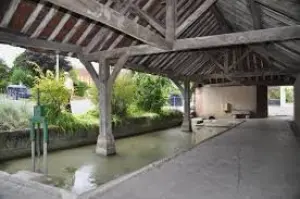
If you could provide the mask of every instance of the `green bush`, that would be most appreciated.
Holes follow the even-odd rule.
[[[148,112],[152,112],[157,113],[161,112],[161,108],[162,108],[166,101],[166,99],[164,96],[164,90],[165,86],[167,83],[166,79],[161,77],[157,76],[142,74],[137,74],[136,76],[137,90],[135,98],[137,107],[142,110]]]
[[[40,93],[40,102],[47,107],[47,117],[50,123],[55,121],[56,118],[61,114],[64,109],[64,107],[68,104],[70,96],[70,94],[64,85],[64,80],[61,76],[59,80],[60,81],[56,81],[54,76],[52,72],[47,71],[45,75],[41,75],[41,77],[37,79],[37,80],[36,84],[32,90],[32,93],[35,100],[37,100],[37,92],[39,89]]]
[[[26,69],[16,68],[14,69],[13,70],[10,79],[10,80],[12,84],[17,84],[21,83],[31,88],[35,85],[34,84],[35,79],[34,75],[32,71]]]
[[[29,120],[32,115],[29,111],[26,105],[27,104],[17,105],[16,104],[6,101],[8,102],[2,103],[0,105],[0,131],[10,131],[20,129],[28,128],[29,126]]]
[[[81,81],[77,81],[76,83],[75,81],[75,89],[74,93],[76,96],[83,97],[85,96],[87,91],[89,88],[88,84],[85,82]]]
[[[285,88],[286,94],[286,102],[289,103],[293,103],[294,101],[294,89],[291,85],[291,87],[287,87]]]
[[[122,75],[117,78],[113,86],[112,103],[112,112],[113,116],[116,120],[121,117],[126,117],[128,114],[128,110],[129,106],[133,103],[135,97],[136,87],[133,80],[130,75]],[[94,104],[98,107],[99,105],[99,93],[96,87],[94,86],[89,90],[89,94],[90,98]]]
[[[3,91],[7,87],[9,79],[9,69],[8,67],[2,59],[0,59],[0,92]]]

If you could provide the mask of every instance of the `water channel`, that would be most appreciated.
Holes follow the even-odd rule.
[[[116,140],[116,144],[118,155],[106,158],[99,156],[94,153],[95,145],[88,146],[55,152],[49,154],[49,173],[55,180],[55,186],[71,190],[76,193],[79,194],[99,186],[122,175],[129,173],[158,160],[176,153],[180,151],[191,147],[206,138],[225,130],[222,127],[215,130],[205,130],[192,134],[185,133],[181,132],[180,127],[147,134],[139,136]],[[31,170],[31,158],[24,158],[5,162],[0,165],[0,170],[10,173],[15,173],[21,170]]]

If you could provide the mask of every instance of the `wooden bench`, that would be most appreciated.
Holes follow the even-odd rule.
[[[232,113],[231,113],[234,119],[240,118],[244,118],[249,119],[251,115],[251,111],[247,110],[233,110]]]

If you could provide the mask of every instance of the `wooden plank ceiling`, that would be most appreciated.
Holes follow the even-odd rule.
[[[194,81],[204,84],[247,84],[251,85],[260,84],[293,84],[294,75],[300,71],[300,40],[290,40],[283,42],[273,42],[256,45],[243,45],[218,48],[162,53],[130,57],[126,64],[126,68],[149,73],[163,75],[178,79],[189,78]],[[75,46],[83,48],[84,55],[100,51],[108,51],[119,48],[142,44],[145,37],[144,32],[127,31],[125,35],[122,31],[127,27],[120,26],[113,28],[110,23],[101,23],[95,20],[98,15],[94,15],[89,18],[62,7],[53,4],[47,1],[29,0],[1,0],[0,11],[0,30],[35,39],[64,44],[66,50]],[[289,26],[300,25],[300,2],[296,0],[177,0],[175,35],[177,39],[191,38],[235,32]],[[147,30],[155,35],[151,41],[155,46],[160,39],[164,37],[164,32],[170,32],[172,25],[166,26],[166,0],[98,0],[101,4],[117,12],[116,16],[122,15],[134,22],[143,30]],[[27,45],[34,50],[41,50],[32,45]],[[40,52],[48,52],[45,44],[45,48]],[[76,56],[76,54],[69,53],[70,56]],[[79,4],[82,0],[76,0]],[[168,16],[172,18],[172,13]]]

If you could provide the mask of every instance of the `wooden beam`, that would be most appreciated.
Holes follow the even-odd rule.
[[[147,45],[140,45],[138,46],[126,47],[108,51],[103,51],[97,52],[87,55],[89,60],[97,60],[100,54],[109,58],[114,58],[118,57],[125,52],[129,52],[131,56],[146,55],[164,53],[168,52],[185,51],[197,49],[198,50],[203,49],[223,47],[238,45],[249,44],[261,43],[275,41],[283,41],[296,39],[300,39],[300,25],[293,26],[289,26],[273,28],[258,30],[253,30],[245,32],[241,32],[209,36],[193,38],[182,39],[175,41],[174,45],[173,50],[165,50],[157,48]]]
[[[144,27],[132,21],[121,14],[108,7],[105,6],[94,0],[85,1],[79,0],[75,1],[71,0],[46,0],[56,5],[66,9],[84,16],[98,22],[102,23],[137,39],[147,44],[160,48],[167,49],[171,49],[171,44],[166,43],[165,39],[154,33],[150,31]]]
[[[22,47],[33,48],[48,50],[58,51],[65,52],[74,52],[76,53],[81,51],[81,48],[75,45],[65,44],[49,41],[39,39],[24,37],[26,36],[21,36],[11,33],[6,32],[2,30],[0,30],[0,42],[2,43],[14,45]]]
[[[134,10],[136,14],[140,16],[140,17],[144,19],[154,28],[162,35],[164,36],[166,32],[165,28],[154,18],[141,9],[136,5],[132,3],[129,3],[130,7]]]
[[[206,56],[209,57],[210,60],[219,68],[224,72],[224,66],[220,64],[216,59],[215,61],[215,58],[208,53],[206,53]],[[223,77],[224,77],[229,80],[233,82],[235,82],[235,80],[227,74],[223,73]]]
[[[112,31],[107,27],[101,27],[97,34],[96,34],[86,47],[85,46],[84,52],[89,53],[90,53],[99,42],[99,41],[104,38],[103,37],[107,36],[108,32]],[[105,6],[110,7],[114,1],[110,0],[105,3]],[[85,39],[87,35],[86,33],[85,37]],[[83,42],[83,39],[82,40]]]
[[[112,85],[120,72],[126,63],[129,57],[128,53],[126,53],[120,57],[117,62],[114,66],[114,69],[112,73],[109,78],[108,83],[110,85]]]
[[[165,32],[166,37],[166,41],[171,42],[169,43],[174,43],[174,42],[176,38],[176,34],[177,16],[177,0],[166,0],[166,32]]]
[[[5,13],[0,24],[1,27],[7,27],[11,20],[14,14],[17,9],[19,4],[20,4],[21,0],[11,0],[11,2],[8,9]]]
[[[180,82],[176,79],[172,78],[170,78],[172,81],[180,91],[183,96],[184,93],[184,88]]]
[[[122,41],[125,36],[124,34],[120,35],[115,39],[115,41],[109,46],[108,50],[112,50],[113,49]],[[146,4],[142,7],[142,10],[146,11],[156,0],[148,0]],[[111,36],[112,36],[113,32],[111,32],[107,37],[105,41],[108,41]],[[133,21],[136,22],[139,20],[139,16],[136,16]],[[128,7],[129,6],[125,6],[124,9],[124,13],[125,13]],[[147,27],[148,28],[150,28],[149,24]],[[102,44],[100,47],[102,48],[103,47]],[[105,42],[103,42],[103,44],[104,46]]]
[[[88,61],[86,59],[82,53],[78,53],[77,56],[80,61],[85,67],[91,77],[94,82],[94,83],[99,90],[99,76],[96,71],[92,64]]]
[[[255,29],[260,29],[262,28],[261,15],[261,11],[259,5],[254,1],[256,0],[248,0],[249,2],[249,6],[252,17],[254,30]]]
[[[296,73],[289,72],[271,71],[260,71],[258,72],[248,72],[230,73],[226,75],[229,77],[235,78],[252,77],[266,76],[287,75],[292,75]],[[205,80],[211,78],[215,78],[215,79],[219,78],[223,78],[224,76],[224,74],[211,74],[206,76],[202,79]]]
[[[215,0],[206,0],[198,9],[179,26],[176,30],[176,36],[178,37],[189,27],[202,15],[217,1]]]
[[[229,70],[230,70],[234,68],[246,58],[251,51],[252,50],[248,50],[245,52],[239,57],[238,58],[237,60],[233,60],[233,64],[229,66]]]

